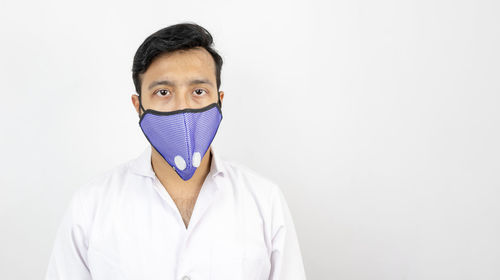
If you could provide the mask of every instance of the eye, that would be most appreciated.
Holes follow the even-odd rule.
[[[205,92],[206,95],[207,92],[203,89],[197,89],[193,92],[195,92],[197,96],[199,96],[203,95],[203,93],[199,94],[201,92]]]
[[[169,92],[171,91],[164,89],[160,89],[156,91],[155,94],[159,96],[163,97],[171,93]]]

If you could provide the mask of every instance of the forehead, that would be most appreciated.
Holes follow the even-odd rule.
[[[215,80],[215,63],[212,57],[208,51],[201,47],[184,50],[179,50],[172,52],[162,54],[156,57],[143,75],[143,85],[144,85],[159,78],[168,78],[172,80],[179,80],[188,79],[192,77],[211,79]]]

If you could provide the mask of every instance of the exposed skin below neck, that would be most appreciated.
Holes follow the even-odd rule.
[[[185,182],[175,171],[153,147],[151,147],[152,151],[151,156],[151,163],[154,171],[159,180],[170,195],[174,200],[179,199],[196,199],[197,196],[210,170],[212,157],[211,152],[211,146],[207,151],[203,157],[199,166],[192,177]]]

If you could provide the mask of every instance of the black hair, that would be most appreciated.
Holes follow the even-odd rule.
[[[220,77],[223,60],[222,58],[213,47],[213,38],[207,30],[198,24],[187,22],[183,22],[160,29],[145,39],[136,52],[134,57],[132,71],[132,76],[136,92],[141,96],[141,79],[139,75],[145,72],[152,62],[154,58],[161,54],[178,50],[184,50],[199,47],[203,47],[210,53],[214,60],[215,64],[217,90],[218,92],[221,82]]]

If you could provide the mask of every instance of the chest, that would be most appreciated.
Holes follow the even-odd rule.
[[[233,193],[225,193],[211,200],[201,194],[196,198],[172,198],[179,210],[173,208],[171,204],[152,193],[128,195],[118,201],[102,203],[97,212],[91,231],[88,255],[89,267],[95,280],[113,279],[181,279],[185,275],[189,275],[191,279],[236,280],[248,280],[267,279],[270,272],[270,238],[261,209],[254,205],[250,196],[238,196]],[[188,222],[193,212],[199,210],[199,221],[188,230],[179,223],[179,214]],[[213,201],[205,207],[195,208],[197,202],[201,207],[209,201]]]
[[[184,223],[186,227],[186,229],[188,225],[193,212],[194,207],[196,203],[196,197],[192,197],[188,198],[173,198],[173,200],[178,209]]]

